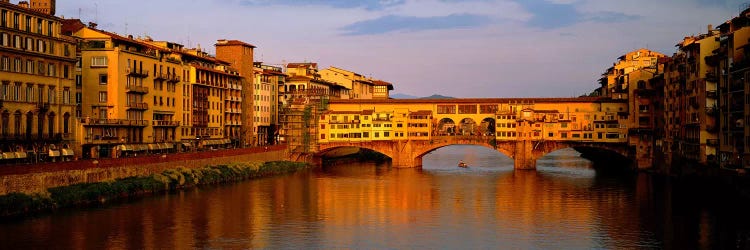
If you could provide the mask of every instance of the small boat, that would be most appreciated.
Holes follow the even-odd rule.
[[[468,168],[468,165],[462,161],[458,164],[458,167],[464,168]]]

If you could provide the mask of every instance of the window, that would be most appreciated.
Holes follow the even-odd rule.
[[[50,86],[48,90],[48,97],[47,99],[49,103],[56,103],[56,90],[54,86]]]
[[[19,58],[15,58],[14,60],[13,69],[11,69],[15,72],[22,72],[22,60]]]
[[[2,27],[6,27],[7,25],[7,17],[8,11],[5,9],[3,9],[0,13],[0,26]]]
[[[106,67],[107,65],[107,57],[103,56],[98,56],[100,57],[92,57],[91,67]]]
[[[48,36],[53,36],[53,32],[54,28],[53,23],[52,21],[48,21],[47,26],[48,26],[47,31]]]
[[[35,72],[34,69],[35,63],[31,60],[27,60],[26,63],[26,68],[25,72],[29,74],[33,74]]]
[[[107,101],[107,93],[106,91],[103,91],[99,92],[99,102],[102,103],[106,103]]]
[[[0,33],[0,45],[5,46],[10,46],[10,35],[6,33]]]
[[[71,104],[71,100],[70,89],[67,87],[66,86],[63,90],[63,97],[62,95],[63,100],[63,104]]]
[[[102,85],[106,85],[108,80],[108,78],[107,74],[100,74],[99,77],[99,84]]]
[[[56,77],[56,65],[51,63],[47,65],[49,66],[48,67],[47,76],[51,76]]]
[[[26,102],[31,102],[35,101],[33,99],[34,94],[33,96],[33,85],[29,84],[26,89]]]
[[[31,16],[26,16],[25,29],[25,31],[30,32],[31,32],[31,26],[32,20]]]
[[[9,71],[10,67],[10,61],[9,57],[3,56],[1,61],[0,62],[0,70],[7,71]]]
[[[13,28],[15,29],[19,29],[20,23],[19,18],[20,20],[20,14],[18,13],[14,13],[13,18]]]
[[[43,21],[42,19],[37,19],[36,25],[36,29],[38,34],[42,34],[43,30],[42,32],[43,24],[42,25]]]

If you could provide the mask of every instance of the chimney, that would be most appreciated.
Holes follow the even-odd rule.
[[[26,1],[21,1],[18,3],[18,7],[19,6],[23,8],[29,8],[29,3]]]
[[[96,29],[97,25],[97,23],[92,22],[88,22],[88,27],[94,29]]]
[[[708,31],[709,33],[713,31],[713,26],[710,24],[708,24],[707,29],[708,27]]]

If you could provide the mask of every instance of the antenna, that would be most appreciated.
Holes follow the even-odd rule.
[[[94,6],[95,4],[95,22],[98,23],[98,5],[95,1]]]

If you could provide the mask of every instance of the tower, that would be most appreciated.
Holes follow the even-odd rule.
[[[44,13],[50,15],[55,15],[56,7],[56,0],[30,0],[30,8],[33,10]]]

